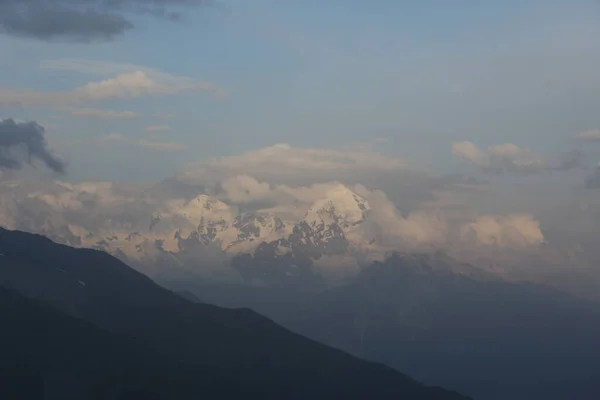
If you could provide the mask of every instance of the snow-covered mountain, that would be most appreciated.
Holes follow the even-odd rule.
[[[332,187],[313,203],[298,207],[295,213],[275,208],[242,212],[234,205],[227,204],[214,196],[200,194],[188,199],[170,199],[159,202],[137,199],[129,207],[139,207],[134,211],[123,210],[120,215],[110,215],[87,213],[90,223],[79,223],[68,218],[70,212],[77,207],[84,209],[85,201],[93,201],[80,195],[75,196],[68,188],[51,198],[28,195],[29,200],[45,201],[48,210],[30,206],[26,212],[12,212],[23,216],[15,227],[44,234],[69,245],[104,250],[134,264],[166,263],[185,264],[203,262],[205,254],[218,255],[224,261],[238,267],[243,274],[255,275],[257,268],[263,270],[262,275],[282,274],[286,276],[305,273],[315,264],[333,262],[339,265],[346,261],[356,265],[358,254],[363,255],[377,250],[378,237],[369,217],[370,207],[367,201],[342,184]],[[40,210],[33,216],[31,209]],[[264,268],[271,268],[270,272],[265,272]],[[87,195],[93,191],[87,188]]]

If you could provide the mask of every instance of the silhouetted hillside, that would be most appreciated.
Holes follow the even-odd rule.
[[[80,250],[56,244],[41,236],[18,232],[2,230],[0,236],[0,285],[47,304],[79,320],[59,315],[8,294],[21,309],[32,308],[31,317],[24,319],[4,309],[2,325],[11,324],[14,337],[24,336],[13,347],[14,360],[24,359],[24,375],[32,382],[40,382],[39,372],[45,362],[60,375],[53,380],[60,390],[68,390],[74,372],[86,377],[89,371],[100,370],[91,382],[109,391],[96,398],[114,398],[113,387],[125,387],[165,395],[170,399],[196,398],[198,392],[211,390],[210,398],[238,398],[242,396],[265,399],[308,399],[319,398],[352,399],[464,399],[460,395],[437,388],[426,387],[386,366],[362,361],[341,351],[335,350],[292,333],[248,309],[230,310],[204,304],[195,304],[159,286],[106,253],[90,250]],[[122,386],[111,383],[114,376],[123,371],[128,372],[132,383]],[[60,338],[63,351],[51,349],[52,338]],[[111,364],[121,364],[114,372],[104,373]],[[43,330],[50,325],[56,327],[47,336]],[[138,381],[150,382],[148,386],[136,385]],[[176,396],[167,391],[177,386]],[[2,367],[10,370],[12,363]],[[82,378],[81,386],[89,382]]]
[[[30,300],[11,290],[0,288],[0,320],[2,325],[0,348],[0,398],[5,399],[122,399],[172,399],[203,398],[207,396],[218,398],[235,398],[246,391],[236,391],[236,383],[223,376],[220,380],[208,370],[203,370],[194,366],[176,363],[174,359],[159,354],[141,341],[105,331],[88,322],[68,316],[35,301]]]

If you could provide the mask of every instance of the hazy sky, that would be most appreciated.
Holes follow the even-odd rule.
[[[557,171],[559,184],[565,179],[581,185],[600,159],[600,68],[600,4],[596,1],[509,0],[492,2],[452,1],[388,1],[310,0],[299,2],[267,0],[172,1],[150,8],[144,0],[123,0],[89,13],[81,5],[87,1],[60,0],[50,4],[41,0],[22,0],[19,10],[12,0],[1,0],[0,13],[0,118],[34,121],[45,127],[50,146],[70,164],[67,179],[151,180],[171,175],[176,167],[211,157],[232,155],[285,142],[295,147],[341,149],[367,148],[406,159],[412,165],[432,170],[496,176],[500,171],[518,175],[524,172]],[[586,164],[591,171],[562,172]]]
[[[518,265],[519,278],[540,275],[575,292],[597,295],[600,275],[597,239],[600,233],[600,5],[597,0],[412,1],[155,0],[0,0],[0,224],[37,231],[38,214],[47,212],[52,226],[82,228],[102,235],[106,220],[146,226],[151,215],[172,200],[187,201],[203,191],[247,209],[296,211],[298,201],[309,207],[341,182],[371,202],[371,218],[393,245],[432,246],[479,264],[479,255],[507,265]],[[95,182],[91,180],[122,181],[127,184]],[[50,182],[49,178],[80,183]]]

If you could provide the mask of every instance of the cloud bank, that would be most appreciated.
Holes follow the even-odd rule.
[[[156,183],[124,184],[97,182],[72,183],[50,182],[16,182],[4,180],[0,185],[0,223],[15,228],[39,232],[78,246],[92,247],[102,242],[112,249],[118,248],[149,265],[154,265],[146,256],[169,264],[168,268],[178,268],[172,254],[160,253],[157,242],[169,252],[179,251],[174,232],[181,228],[184,237],[199,225],[203,217],[226,215],[228,221],[243,213],[251,215],[276,216],[289,223],[301,221],[314,204],[322,204],[342,186],[365,199],[370,207],[367,219],[353,229],[351,236],[366,247],[352,249],[358,254],[372,254],[374,259],[381,259],[388,251],[417,252],[443,252],[456,260],[521,279],[549,280],[560,287],[561,283],[554,281],[557,271],[575,270],[586,273],[581,266],[593,265],[597,253],[594,239],[598,234],[598,199],[593,190],[581,191],[587,202],[565,206],[564,198],[524,188],[514,192],[467,180],[423,173],[418,174],[403,160],[369,151],[347,151],[301,148],[284,144],[190,165],[177,175]],[[197,258],[224,262],[218,246],[178,255],[180,262],[198,269]],[[354,254],[343,260],[327,256],[319,260],[318,269],[335,268],[339,263],[357,260]],[[209,195],[213,211],[203,211],[202,195]],[[104,140],[128,141],[122,136],[113,134]],[[210,270],[221,271],[227,264],[213,264]]]

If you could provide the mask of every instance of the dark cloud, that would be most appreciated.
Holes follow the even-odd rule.
[[[25,162],[31,164],[33,158],[41,161],[50,169],[61,174],[65,172],[65,162],[54,156],[48,147],[44,134],[44,128],[35,122],[18,123],[11,119],[5,119],[0,121],[0,170],[13,170],[20,169]]]
[[[0,33],[43,40],[64,40],[87,41],[110,40],[134,28],[133,22],[127,18],[127,14],[144,14],[175,21],[181,20],[183,15],[179,8],[208,4],[208,0],[51,0],[0,0]]]
[[[598,165],[598,166],[592,174],[586,178],[585,185],[586,188],[591,189],[600,189],[600,165]]]

